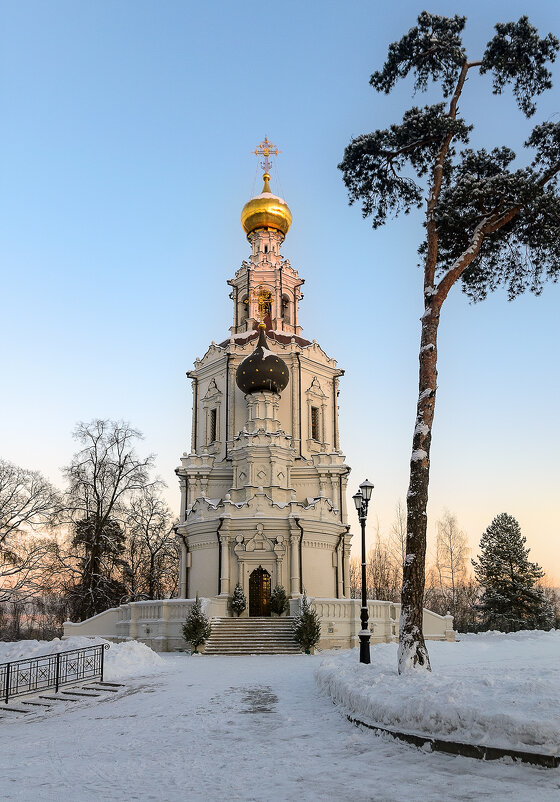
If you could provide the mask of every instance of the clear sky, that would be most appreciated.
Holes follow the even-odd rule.
[[[377,95],[368,85],[369,75],[384,62],[387,46],[412,26],[424,2],[285,2],[281,3],[102,0],[95,2],[13,0],[0,3],[0,268],[2,273],[0,454],[22,466],[41,470],[57,483],[76,446],[70,437],[76,421],[102,417],[128,420],[145,434],[142,450],[156,452],[158,472],[168,483],[170,504],[179,507],[174,469],[190,442],[191,396],[185,373],[212,341],[226,338],[233,314],[226,281],[250,253],[238,219],[243,204],[259,187],[253,150],[266,134],[282,151],[272,189],[287,199],[295,219],[282,251],[307,281],[299,315],[306,336],[317,341],[347,372],[341,383],[341,443],[352,468],[351,491],[367,476],[375,484],[374,509],[382,530],[389,529],[396,500],[405,498],[417,391],[417,361],[422,292],[416,250],[422,235],[421,213],[373,231],[356,206],[350,209],[337,165],[351,137],[398,121],[410,102],[410,83],[402,84],[391,96]],[[560,286],[548,285],[540,299],[527,295],[509,304],[502,291],[473,307],[456,287],[445,305],[440,328],[439,385],[432,451],[429,532],[445,507],[456,513],[475,551],[481,534],[496,514],[506,511],[518,518],[534,558],[560,580],[559,356],[558,333]],[[460,111],[478,125],[471,143],[490,147],[504,143],[518,150],[534,123],[559,116],[560,66],[556,64],[554,90],[543,96],[532,122],[518,113],[509,92],[494,99],[487,78],[470,79]],[[466,14],[468,55],[479,57],[497,22],[516,19],[528,9],[524,2],[434,2],[426,7],[437,14]],[[531,2],[530,19],[542,33],[560,33],[560,11],[550,0]]]

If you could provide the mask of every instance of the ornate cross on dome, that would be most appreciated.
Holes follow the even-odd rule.
[[[254,150],[254,154],[258,156],[265,156],[261,164],[262,168],[264,169],[266,174],[268,174],[272,164],[269,157],[272,156],[277,156],[280,152],[265,136],[265,140],[259,144],[259,147]]]

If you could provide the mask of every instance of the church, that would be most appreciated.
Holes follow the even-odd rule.
[[[287,203],[271,191],[269,169],[273,146],[266,139],[256,152],[263,156],[263,191],[245,204],[240,218],[251,252],[229,283],[233,317],[229,340],[213,344],[187,375],[192,380],[193,406],[191,452],[183,455],[178,473],[181,489],[180,523],[177,529],[181,547],[179,596],[228,598],[239,582],[248,600],[248,616],[268,616],[271,588],[281,584],[293,600],[305,593],[312,597],[341,599],[349,597],[350,536],[346,508],[346,493],[349,471],[339,444],[338,415],[339,381],[344,372],[316,341],[303,338],[299,308],[304,280],[281,252],[293,218]]]
[[[290,618],[277,622],[271,621],[270,594],[277,585],[286,589],[290,617],[299,611],[302,595],[306,595],[321,618],[320,648],[348,648],[356,645],[360,628],[360,600],[350,598],[349,568],[351,537],[345,500],[350,469],[341,450],[338,422],[339,380],[345,374],[316,341],[303,337],[299,309],[304,281],[281,252],[293,218],[287,203],[270,190],[271,157],[279,153],[266,138],[254,152],[262,157],[263,191],[248,201],[241,211],[241,224],[251,252],[228,283],[233,308],[229,339],[211,345],[187,375],[192,383],[192,422],[190,451],[184,453],[176,470],[180,486],[180,514],[176,532],[180,554],[177,598],[130,602],[79,623],[64,623],[64,635],[100,636],[115,641],[139,639],[157,651],[183,650],[182,625],[197,596],[213,625],[212,642],[222,633],[223,646],[210,645],[210,652],[225,653],[227,641],[239,643],[242,631],[249,632],[259,651],[275,650],[267,638],[292,640]],[[392,641],[398,636],[399,603],[368,600],[370,641]],[[424,610],[424,634],[427,639],[454,640],[452,618]],[[248,603],[235,631],[231,601],[236,584],[241,586]]]

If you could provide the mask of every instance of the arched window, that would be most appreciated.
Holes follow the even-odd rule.
[[[285,322],[289,324],[293,323],[292,322],[291,317],[291,301],[288,295],[284,294],[282,297],[282,317]]]

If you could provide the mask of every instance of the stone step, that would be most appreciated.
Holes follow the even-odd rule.
[[[297,654],[302,651],[293,639],[293,618],[280,618],[260,617],[258,618],[218,618],[212,619],[212,633],[206,645],[205,654],[239,655],[262,654]]]
[[[285,649],[292,649],[299,650],[299,646],[295,643],[267,643],[243,642],[243,641],[235,643],[231,642],[227,643],[223,643],[219,642],[211,644],[209,640],[206,645],[206,649],[213,648],[236,649],[268,649],[272,648]]]
[[[291,624],[278,626],[263,624],[253,625],[239,624],[232,624],[217,622],[213,622],[211,627],[218,629],[228,629],[238,631],[238,630],[257,631],[261,630],[276,631],[284,631],[291,630],[293,625]]]
[[[270,616],[252,616],[250,617],[246,616],[242,618],[212,618],[211,621],[218,621],[223,624],[232,624],[235,626],[242,624],[248,624],[252,625],[261,624],[268,624],[274,627],[293,623],[294,619],[289,616],[285,616],[282,618],[273,618]]]
[[[263,634],[280,635],[291,634],[293,630],[291,627],[279,629],[274,629],[262,627],[263,628],[243,628],[215,626],[211,628],[213,632],[240,634]]]
[[[213,632],[213,636],[230,637],[248,637],[252,638],[257,637],[264,637],[273,638],[277,637],[286,638],[293,638],[293,635],[291,631],[274,633],[269,631],[254,631],[256,632],[247,631],[215,630]]]
[[[256,637],[254,636],[263,637],[263,636],[270,637],[293,637],[292,631],[283,631],[275,632],[268,630],[253,631],[243,630],[236,631],[228,629],[222,630],[217,628],[212,630],[213,634],[222,636],[241,637]]]
[[[277,645],[267,646],[251,644],[224,645],[218,644],[213,645],[207,643],[205,653],[216,652],[224,653],[229,652],[234,652],[257,653],[257,652],[270,653],[273,651],[283,652],[298,653],[302,650],[296,644],[283,646]]]
[[[213,655],[225,657],[236,657],[244,654],[246,656],[262,654],[287,654],[292,655],[297,654],[301,654],[301,649],[230,649],[229,651],[225,649],[205,649],[203,653],[209,656]]]
[[[221,631],[215,630],[212,636],[221,637],[232,637],[267,638],[271,639],[278,638],[286,638],[293,639],[293,634],[290,632],[286,632],[276,633],[267,631],[255,632],[244,632],[240,631],[238,632],[227,630],[229,631]]]
[[[265,638],[272,639],[276,638],[293,639],[293,634],[290,632],[285,632],[277,633],[265,631],[259,632],[250,632],[220,631],[217,630],[212,633],[214,637],[229,637],[234,638],[238,637],[259,638]]]
[[[212,630],[215,631],[226,632],[224,631],[233,632],[264,632],[277,633],[279,634],[293,631],[293,626],[283,627],[274,627],[260,626],[256,627],[246,626],[231,626],[219,624],[212,625]]]
[[[232,626],[216,624],[212,625],[212,629],[216,631],[246,632],[269,632],[276,633],[291,632],[293,628],[292,626],[284,627],[274,627],[260,626],[256,627],[240,626]]]

